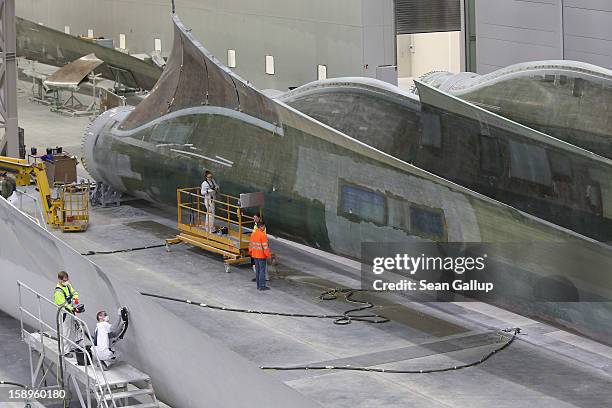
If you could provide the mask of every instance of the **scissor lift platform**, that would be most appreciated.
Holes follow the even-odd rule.
[[[262,192],[242,194],[238,197],[219,193],[214,201],[214,216],[206,207],[206,198],[200,194],[200,188],[177,189],[178,217],[178,225],[179,233],[176,237],[166,240],[167,249],[170,250],[170,246],[179,243],[186,243],[223,256],[225,264],[225,271],[229,272],[230,265],[250,262],[250,257],[248,252],[250,236],[255,222],[253,216],[246,215],[242,210],[246,208],[256,208],[256,212],[262,214],[264,197]],[[210,231],[207,229],[211,223],[207,221],[211,216],[214,220],[213,224],[218,232]]]

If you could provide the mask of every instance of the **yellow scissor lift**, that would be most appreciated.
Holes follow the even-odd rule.
[[[89,198],[90,184],[82,183],[84,184],[69,184],[59,186],[60,207],[61,219],[61,224],[60,228],[65,232],[70,232],[85,231],[89,224]]]
[[[29,163],[27,160],[0,156],[0,170],[15,173],[16,186],[27,186],[31,184],[32,177],[39,192],[41,200],[40,204],[43,210],[47,224],[64,232],[71,231],[85,231],[89,223],[89,184],[67,184],[57,186],[60,194],[53,198],[53,192],[47,175],[45,162]]]
[[[211,216],[205,205],[205,199],[199,188],[177,189],[178,217],[178,225],[179,233],[175,238],[167,239],[166,246],[168,251],[173,244],[186,243],[223,256],[226,272],[230,271],[230,265],[243,263],[251,261],[248,251],[251,231],[254,225],[254,218],[244,213],[243,208],[256,208],[256,212],[261,214],[263,210],[264,196],[262,192],[242,194],[238,197],[218,193],[215,202],[214,226],[225,233],[208,231],[206,219]]]

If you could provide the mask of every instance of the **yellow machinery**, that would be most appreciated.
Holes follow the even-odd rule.
[[[254,218],[243,213],[244,208],[257,208],[257,212],[261,213],[263,206],[263,193],[256,193],[242,194],[238,197],[222,194],[217,194],[217,199],[213,201],[215,206],[214,225],[220,231],[215,233],[207,230],[207,216],[211,216],[207,211],[205,204],[205,198],[200,193],[200,188],[177,189],[178,215],[178,224],[179,234],[174,238],[166,240],[167,249],[171,245],[184,242],[223,256],[225,263],[225,271],[229,272],[230,265],[251,261],[248,251],[251,231],[254,225]]]
[[[27,186],[31,184],[31,178],[33,178],[41,197],[40,204],[43,210],[47,224],[55,228],[59,228],[63,231],[83,231],[87,229],[89,221],[89,184],[71,184],[59,186],[59,196],[54,198],[44,162],[30,163],[23,159],[0,156],[0,171],[8,171],[15,174],[17,186]]]

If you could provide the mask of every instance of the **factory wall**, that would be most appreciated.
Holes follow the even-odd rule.
[[[228,50],[235,50],[237,73],[260,89],[274,89],[285,90],[291,86],[297,86],[318,79],[318,65],[327,65],[327,77],[350,76],[363,76],[376,77],[376,67],[395,64],[393,21],[393,0],[222,0],[176,0],[177,13],[194,34],[221,62],[228,64]],[[125,34],[126,47],[132,54],[151,53],[154,49],[154,39],[160,39],[164,56],[169,55],[172,36],[169,0],[21,0],[17,2],[17,15],[62,31],[69,25],[71,35],[87,34],[89,28],[94,30],[94,35],[113,38],[118,48],[120,34]],[[274,75],[266,74],[266,55],[274,57]]]
[[[477,71],[483,74],[511,64],[533,60],[568,59],[586,62],[612,69],[612,3],[608,0],[476,0]]]

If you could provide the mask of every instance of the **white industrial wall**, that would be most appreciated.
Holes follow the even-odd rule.
[[[612,69],[612,0],[476,0],[477,69],[479,73],[487,73],[504,66],[532,60],[567,59],[583,61]]]
[[[419,77],[431,71],[446,71],[457,73],[461,71],[461,57],[460,53],[461,43],[461,32],[457,31],[448,32],[409,34],[399,35],[397,39],[397,56],[398,76],[401,78],[410,78]]]
[[[612,0],[563,0],[564,6],[564,55],[565,59],[579,60],[612,69]]]
[[[317,64],[327,65],[328,76],[376,76],[376,66],[394,64],[393,12],[392,0],[176,0],[177,13],[198,39],[223,62],[227,62],[227,49],[235,49],[237,65],[235,71],[259,88],[285,89],[290,86],[297,86],[317,79]],[[162,39],[162,54],[168,55],[172,38],[169,0],[18,0],[17,15],[63,31],[65,25],[69,25],[72,34],[86,34],[88,29],[93,29],[95,35],[113,38],[118,48],[120,32],[126,35],[126,45],[131,53],[150,53],[154,48],[154,38]],[[265,74],[265,55],[274,55],[275,75]]]

